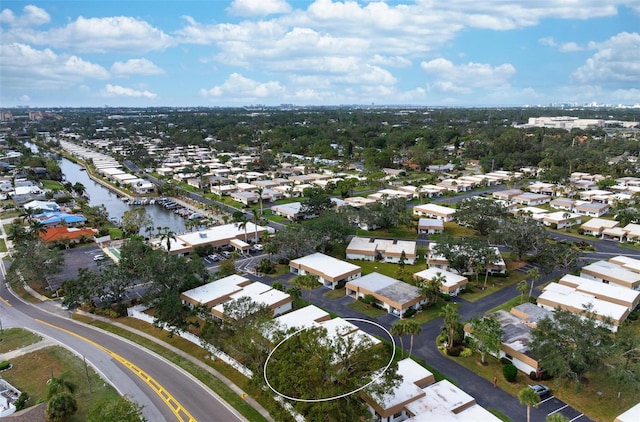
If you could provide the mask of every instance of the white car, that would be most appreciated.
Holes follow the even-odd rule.
[[[99,255],[95,255],[93,258],[94,261],[100,261],[104,260],[105,256],[104,254],[97,254]]]
[[[254,250],[258,251],[262,251],[264,248],[265,247],[261,244],[254,244],[253,247]]]

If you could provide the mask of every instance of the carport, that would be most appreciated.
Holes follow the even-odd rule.
[[[232,246],[238,251],[244,254],[245,252],[248,253],[251,247],[251,245],[239,239],[231,239],[229,243]]]

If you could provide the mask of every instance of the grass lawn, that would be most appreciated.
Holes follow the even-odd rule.
[[[20,390],[29,394],[30,398],[26,405],[31,406],[46,398],[47,380],[64,372],[70,372],[67,380],[73,382],[77,387],[75,397],[78,404],[78,412],[70,418],[68,422],[77,422],[86,421],[88,413],[93,403],[100,400],[114,398],[118,396],[117,392],[90,368],[86,369],[83,361],[62,347],[56,346],[40,349],[12,360],[13,367],[9,370],[2,373],[3,378]]]
[[[411,229],[405,226],[401,226],[386,230],[378,230],[366,231],[359,228],[356,233],[358,236],[371,237],[393,238],[412,239],[417,238],[417,229]]]
[[[0,239],[0,252],[6,252],[8,251],[5,240],[4,239]]]
[[[517,296],[498,306],[486,312],[489,314],[495,312],[499,310],[503,310],[509,312],[512,308],[521,304],[521,297]],[[526,302],[526,298],[525,296],[525,300]]]
[[[356,260],[346,260],[349,262],[362,268],[362,275],[366,275],[375,272],[394,278],[398,276],[397,272],[400,267],[398,264],[376,261]],[[404,268],[405,273],[412,274],[425,269],[424,259],[422,259],[417,261],[418,263],[414,265],[405,265]]]
[[[324,294],[323,296],[329,299],[334,300],[344,297],[346,293],[346,288],[343,288],[339,289],[331,290]]]
[[[590,418],[597,421],[612,421],[618,415],[637,403],[637,391],[630,385],[618,386],[611,378],[606,371],[601,370],[587,373],[587,380],[583,384],[580,390],[576,391],[575,384],[552,380],[535,382],[550,386],[553,394]],[[468,368],[489,381],[498,376],[498,387],[517,397],[518,391],[532,382],[527,375],[519,372],[515,383],[506,382],[502,374],[502,364],[492,356],[486,356],[487,365],[480,364],[480,355],[476,352],[469,358],[456,357],[447,357]],[[635,334],[640,335],[640,325],[637,321],[632,323]],[[620,399],[616,398],[620,391]]]
[[[264,417],[239,396],[224,383],[209,372],[189,360],[170,351],[161,345],[123,329],[104,322],[96,321],[88,317],[77,315],[73,318],[98,327],[132,341],[160,355],[193,375],[210,388],[229,404],[251,421],[265,421]],[[143,321],[131,318],[121,318],[117,321],[151,335],[162,341],[180,349],[197,359],[204,364],[212,367],[224,375],[268,409],[278,406],[273,401],[272,397],[263,393],[243,375],[219,360],[213,361],[207,358],[208,354],[203,348],[177,336],[169,337],[167,332]]]
[[[410,318],[422,324],[426,323],[430,321],[438,318],[442,316],[442,309],[448,302],[441,300],[436,304],[423,310],[418,312]]]
[[[387,314],[386,310],[379,309],[365,303],[359,300],[354,300],[352,303],[348,304],[349,307],[373,319]]]
[[[43,185],[44,190],[45,189],[54,190],[64,190],[63,186],[60,182],[52,180],[42,180],[40,181]]]
[[[2,353],[12,351],[38,342],[43,338],[38,335],[30,331],[20,328],[10,328],[4,330],[1,337],[3,341],[0,341],[0,352]]]

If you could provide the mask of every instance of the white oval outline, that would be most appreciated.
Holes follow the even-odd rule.
[[[292,337],[302,332],[311,328],[318,328],[318,326],[311,326],[300,329],[288,336],[275,346],[266,359],[263,370],[263,377],[268,387],[276,394],[286,399],[299,402],[316,403],[339,399],[356,393],[368,387],[380,378],[387,371],[394,361],[396,352],[396,343],[391,333],[383,326],[373,321],[360,318],[341,318],[346,321],[356,321],[365,322],[376,326],[382,329],[390,338],[393,346],[391,358],[379,375],[363,386],[352,391],[331,397],[319,399],[304,399],[288,396],[276,390],[269,382],[266,372],[269,361],[273,354],[281,345]]]

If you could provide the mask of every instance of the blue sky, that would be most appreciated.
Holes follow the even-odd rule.
[[[3,1],[0,5],[0,106],[28,105],[34,107],[79,106],[230,106],[257,104],[339,105],[350,104],[456,106],[515,106],[557,103],[640,104],[640,0],[409,0],[387,1],[286,0],[78,1]]]

